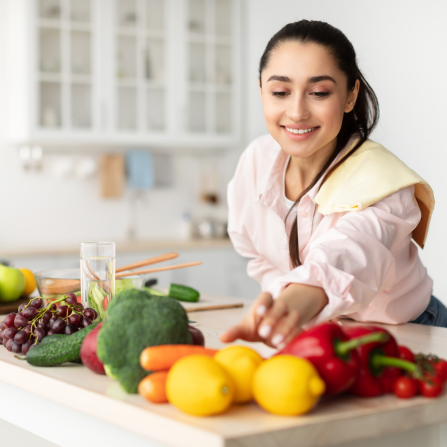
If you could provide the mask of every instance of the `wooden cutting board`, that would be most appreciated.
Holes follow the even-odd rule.
[[[206,296],[208,297],[201,297],[200,300],[196,303],[183,302],[179,301],[180,304],[182,305],[186,312],[192,312],[210,310],[226,309],[231,308],[243,307],[244,303],[240,300],[230,299],[232,298],[225,299],[214,297]]]
[[[124,156],[119,154],[112,154],[110,155],[102,155],[100,159],[100,189],[102,198],[118,198],[122,196],[125,182],[125,165]]]
[[[11,302],[0,302],[0,315],[5,315],[13,312],[17,312],[18,311],[18,307],[23,303],[27,303],[29,301],[30,297],[23,297],[25,298],[20,298],[19,300]]]

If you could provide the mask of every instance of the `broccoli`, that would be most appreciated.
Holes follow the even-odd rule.
[[[193,344],[188,328],[188,321],[185,311],[177,301],[171,298],[151,296],[145,292],[134,289],[129,289],[118,294],[111,302],[108,309],[108,318],[103,324],[98,336],[97,355],[104,364],[108,373],[116,378],[127,393],[137,393],[139,383],[143,378],[151,373],[141,368],[139,360],[142,350],[149,346],[168,344]]]

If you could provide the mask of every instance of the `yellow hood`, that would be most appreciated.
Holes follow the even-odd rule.
[[[371,140],[367,140],[362,146],[333,172],[322,186],[315,199],[319,212],[326,215],[336,212],[359,211],[379,201],[397,191],[411,185],[415,185],[415,196],[422,214],[421,220],[413,232],[412,237],[419,246],[423,248],[427,236],[429,225],[435,202],[433,192],[428,183],[406,165],[392,153],[379,144]]]

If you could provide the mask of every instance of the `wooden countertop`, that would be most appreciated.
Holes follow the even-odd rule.
[[[80,365],[51,368],[37,368],[17,359],[2,347],[0,351],[0,381],[88,415],[98,418],[163,445],[183,447],[192,446],[220,447],[227,446],[264,447],[276,445],[284,447],[297,445],[304,446],[325,446],[422,427],[447,421],[447,392],[437,399],[417,398],[403,400],[390,395],[370,399],[342,396],[321,401],[310,414],[298,417],[282,417],[268,414],[254,403],[241,406],[234,406],[226,413],[217,417],[202,418],[185,415],[169,404],[161,405],[151,404],[139,396],[126,394],[117,383],[105,376],[96,375]],[[430,352],[447,358],[447,329],[406,324],[398,326],[385,326],[397,337],[398,343],[406,345],[416,352]],[[195,312],[190,317],[204,333],[207,347],[220,348],[222,344],[217,335],[240,319],[246,313],[246,307],[222,310]],[[262,344],[250,344],[263,355],[267,356],[274,351]]]
[[[180,239],[160,240],[124,241],[116,241],[116,249],[117,253],[130,252],[155,251],[166,250],[183,250],[233,248],[230,239],[226,238],[219,239],[192,239],[184,240]],[[75,255],[79,256],[79,244],[74,244],[69,246],[21,248],[15,249],[9,249],[0,252],[0,256],[6,259],[19,257],[52,256]]]

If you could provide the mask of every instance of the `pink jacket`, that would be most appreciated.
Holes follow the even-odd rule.
[[[235,174],[228,187],[229,220],[228,231],[236,251],[243,256],[250,258],[247,269],[249,276],[261,283],[262,290],[270,292],[275,299],[289,283],[299,283],[323,288],[330,302],[307,326],[325,321],[338,316],[347,316],[358,321],[372,321],[395,324],[408,322],[418,317],[427,307],[432,291],[432,281],[420,260],[416,246],[411,239],[412,232],[421,219],[421,213],[414,196],[414,185],[404,188],[362,210],[324,215],[317,212],[314,200],[319,188],[320,181],[306,194],[292,212],[285,227],[284,221],[288,211],[284,190],[284,171],[289,158],[269,134],[258,138],[251,143],[241,156]],[[298,218],[299,253],[302,265],[293,269],[289,259],[288,236],[297,211]]]

